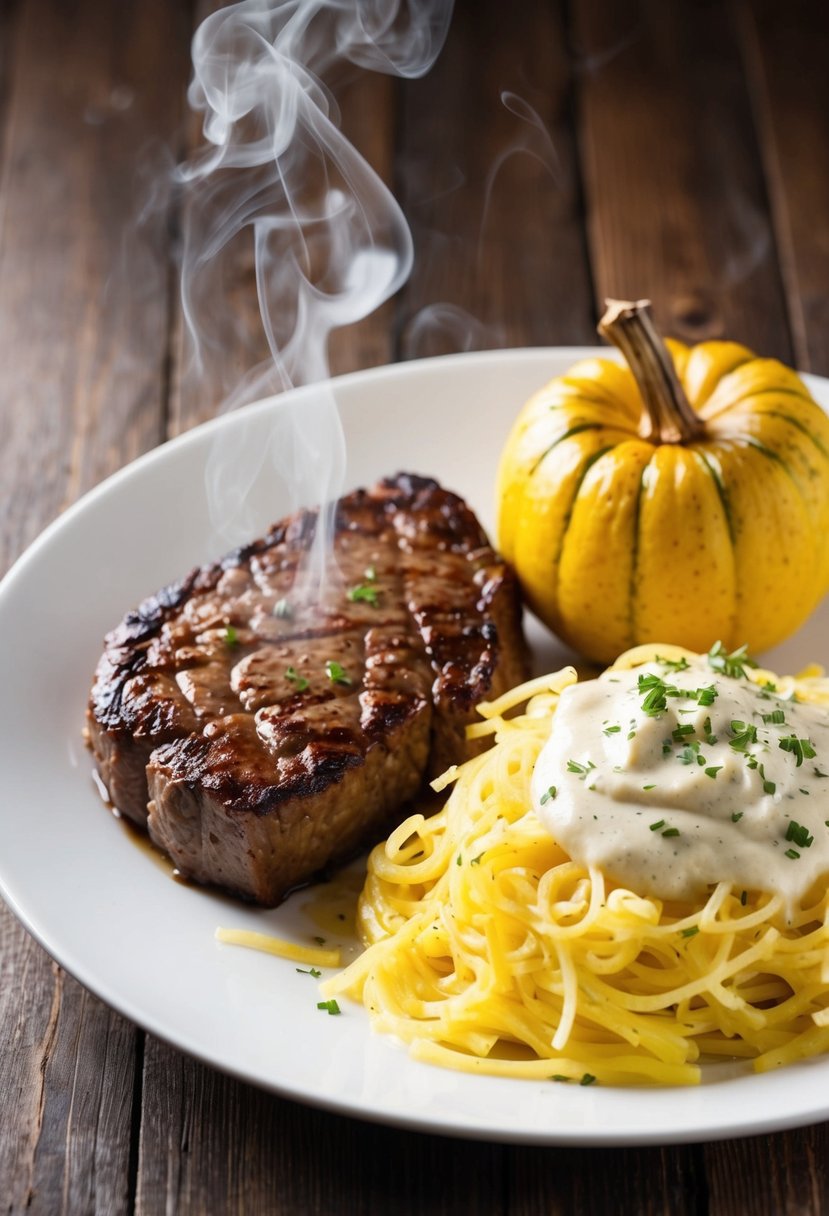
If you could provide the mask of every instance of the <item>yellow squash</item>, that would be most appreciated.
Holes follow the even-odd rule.
[[[802,623],[829,587],[829,420],[794,371],[732,342],[662,343],[651,324],[647,303],[611,302],[599,330],[623,350],[627,365],[600,358],[586,359],[539,391],[523,408],[504,451],[498,475],[499,541],[503,554],[514,565],[531,608],[556,633],[584,655],[604,664],[632,645],[659,640],[703,652],[719,639],[730,649],[745,643],[758,653],[782,640]]]

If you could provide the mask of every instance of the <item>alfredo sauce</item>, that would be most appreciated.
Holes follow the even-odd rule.
[[[742,661],[720,658],[658,660],[630,670],[608,671],[599,678],[567,688],[561,696],[550,737],[536,763],[532,789],[534,806],[544,825],[575,861],[599,867],[613,880],[643,895],[686,899],[704,895],[708,885],[727,880],[738,889],[778,892],[791,910],[816,879],[829,870],[829,710],[780,697],[773,685],[751,682]]]

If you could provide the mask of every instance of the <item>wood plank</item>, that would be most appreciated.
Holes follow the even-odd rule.
[[[780,1216],[785,1213],[800,1216],[819,1216],[829,1207],[829,1181],[825,1165],[829,1157],[829,1132],[825,1124],[767,1137],[729,1141],[705,1146],[709,1194],[709,1216],[728,1216],[735,1212],[751,1212],[753,1216]]]
[[[600,0],[574,0],[573,41],[580,63],[579,114],[589,236],[597,298],[649,296],[657,320],[667,332],[689,341],[728,336],[765,354],[790,359],[792,352],[776,250],[732,9],[709,0],[691,5],[665,5],[656,0],[631,0],[612,6]]]
[[[167,325],[167,263],[157,254],[167,217],[162,213],[133,239],[137,210],[135,166],[150,139],[169,132],[179,109],[183,41],[180,14],[159,0],[124,12],[88,1],[74,6],[30,0],[21,7],[3,170],[0,263],[4,286],[0,310],[0,355],[5,369],[0,393],[0,477],[9,497],[0,540],[6,558],[21,550],[45,524],[85,488],[160,439]]]
[[[760,135],[791,322],[797,366],[829,375],[829,216],[829,75],[825,69],[829,55],[829,34],[824,5],[811,0],[798,4],[796,18],[772,0],[743,0],[738,9],[746,62]]]
[[[615,1216],[698,1216],[705,1211],[705,1179],[701,1151],[693,1145],[666,1148],[592,1149],[513,1149],[510,1161],[510,1216],[532,1216],[543,1211],[550,1216],[569,1216],[573,1213],[611,1213]],[[597,1154],[600,1154],[600,1165],[597,1169]]]
[[[125,239],[137,213],[133,170],[149,140],[164,135],[177,119],[187,31],[176,12],[160,0],[137,6],[100,6],[96,0],[19,0],[12,29],[6,8],[9,71],[0,172],[0,361],[0,481],[6,494],[0,528],[0,570],[64,507],[107,473],[158,440],[161,431],[167,335],[167,251],[158,248],[167,217],[141,233],[137,257],[125,257]],[[4,908],[0,912],[0,1093],[0,1174],[5,1211],[49,1214],[64,1212],[126,1213],[130,1205],[130,1136],[137,1037],[135,1028],[93,998],[57,968]]]
[[[321,1212],[347,1216],[422,1216],[501,1215],[504,1149],[397,1131],[307,1108],[229,1079],[148,1038],[146,1056],[145,1116],[142,1130],[136,1214],[146,1216],[163,1211],[187,1213],[208,1212],[213,1216],[243,1212],[248,1216],[302,1216]]]
[[[571,125],[569,67],[565,50],[563,4],[525,0],[519,5],[458,5],[445,50],[426,79],[405,84],[397,171],[399,195],[412,225],[416,250],[415,271],[401,301],[401,355],[407,358],[456,350],[490,347],[593,342],[595,334],[589,275],[580,214],[581,204]]]

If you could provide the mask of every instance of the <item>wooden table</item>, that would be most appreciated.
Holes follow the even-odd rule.
[[[813,372],[829,374],[829,25],[819,3],[624,0],[469,0],[459,6],[445,51],[427,78],[407,83],[367,73],[342,82],[344,128],[393,187],[411,222],[418,251],[414,274],[398,298],[332,344],[334,372],[470,345],[503,346],[590,343],[603,297],[650,295],[663,328],[689,340],[726,334]],[[491,1146],[375,1127],[297,1105],[224,1077],[166,1046],[115,1014],[60,970],[4,909],[0,920],[0,1203],[9,1213],[511,1213],[818,1213],[829,1206],[829,1136],[825,1125],[751,1139],[665,1148],[598,1150]],[[173,259],[180,217],[176,196],[162,193],[138,230],[135,213],[150,178],[194,141],[184,113],[190,37],[199,14],[169,0],[8,0],[0,6],[0,454],[3,494],[0,560],[5,568],[71,501],[132,458],[212,414],[211,391],[186,392],[181,372],[181,321]],[[243,323],[227,335],[229,368],[249,360],[255,310],[249,257],[241,254],[228,294]],[[461,332],[415,324],[438,301],[476,318]]]

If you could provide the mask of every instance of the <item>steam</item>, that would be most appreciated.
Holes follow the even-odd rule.
[[[178,172],[186,197],[181,286],[184,317],[192,351],[186,379],[221,399],[221,410],[300,384],[321,383],[320,389],[298,409],[279,411],[268,451],[249,451],[241,426],[232,450],[216,448],[208,466],[208,494],[215,526],[233,544],[250,534],[245,508],[249,486],[268,460],[289,487],[292,507],[331,501],[341,493],[344,470],[343,435],[333,395],[323,384],[328,375],[327,345],[332,330],[362,320],[404,284],[412,266],[412,240],[406,220],[388,188],[341,132],[337,106],[325,81],[337,64],[415,78],[427,72],[442,47],[453,11],[450,0],[244,0],[209,15],[195,34],[189,103],[202,117],[205,148]],[[233,324],[229,269],[240,240],[247,242],[254,263],[261,334]],[[242,351],[245,368],[229,367],[228,346]],[[264,362],[253,355],[263,351],[262,334],[270,354]],[[316,558],[321,576],[325,554]],[[319,528],[319,548],[327,541]]]

